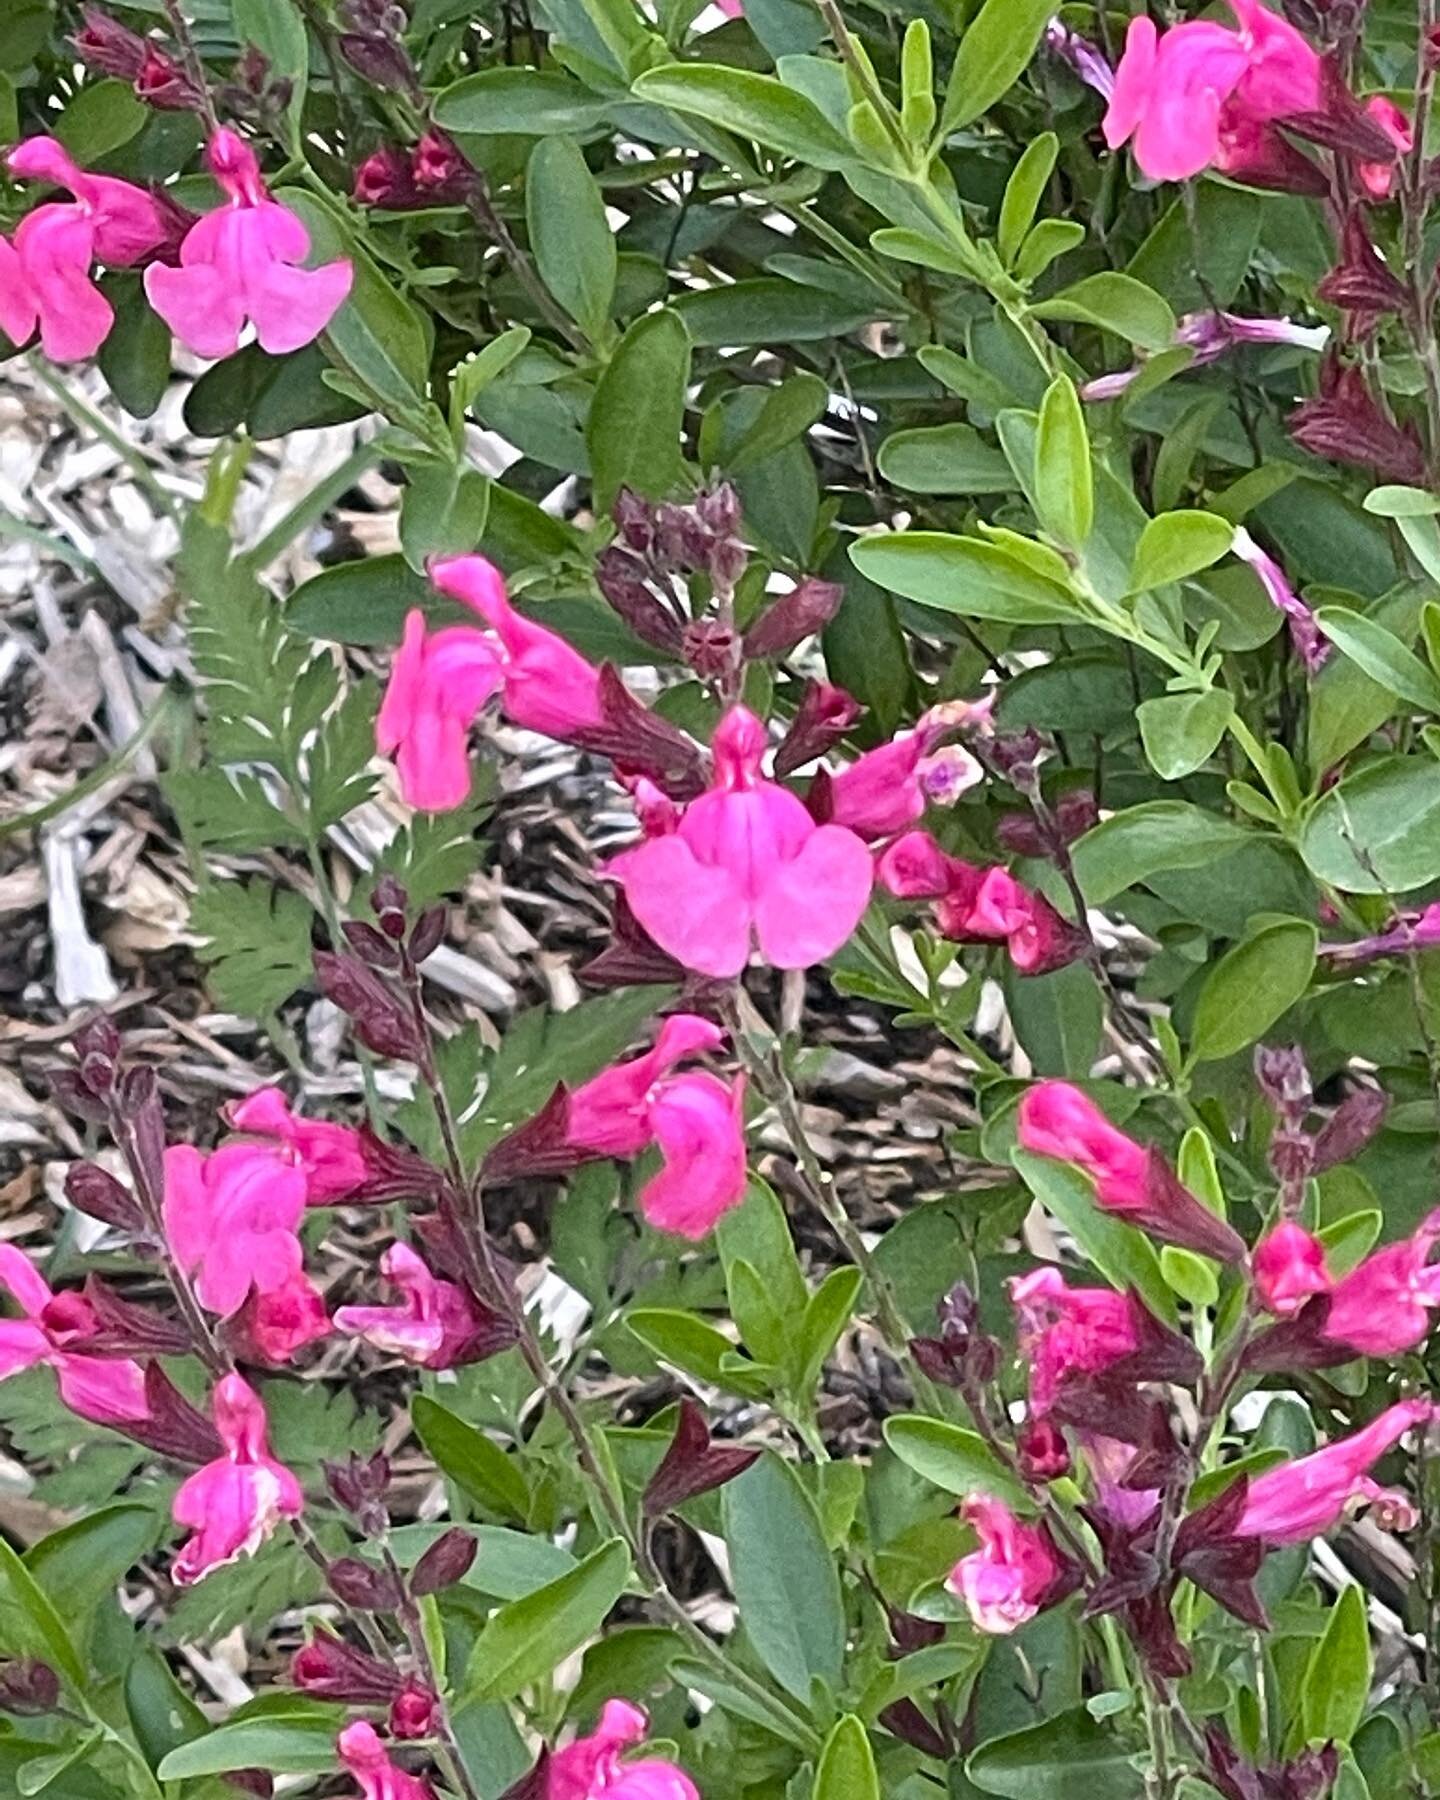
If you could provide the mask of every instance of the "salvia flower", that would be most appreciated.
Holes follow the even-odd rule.
[[[339,1760],[358,1786],[361,1800],[435,1800],[434,1788],[427,1779],[410,1774],[393,1761],[377,1731],[368,1721],[358,1720],[346,1726],[339,1735],[337,1746]]]
[[[1328,943],[1320,945],[1320,953],[1334,963],[1345,966],[1355,966],[1412,950],[1429,949],[1440,945],[1440,903],[1432,903],[1418,913],[1402,914],[1382,932],[1349,942]]]
[[[1081,1090],[1063,1081],[1048,1078],[1030,1087],[1021,1100],[1018,1116],[1018,1141],[1026,1152],[1074,1164],[1092,1179],[1099,1206],[1164,1240],[1230,1262],[1242,1262],[1246,1249],[1238,1234],[1183,1186],[1157,1151],[1142,1146],[1119,1130]]]
[[[1375,1506],[1392,1528],[1407,1529],[1415,1522],[1415,1510],[1407,1495],[1382,1488],[1369,1475],[1369,1469],[1410,1431],[1431,1421],[1436,1409],[1429,1399],[1417,1398],[1393,1404],[1361,1430],[1304,1457],[1287,1462],[1250,1479],[1244,1510],[1235,1531],[1239,1537],[1260,1537],[1273,1546],[1305,1542],[1328,1531],[1358,1504]]]
[[[738,1076],[728,1085],[717,1077],[704,1072],[681,1075],[661,1085],[649,1109],[650,1124],[662,1158],[662,1168],[642,1188],[637,1201],[646,1220],[656,1228],[694,1241],[706,1236],[723,1214],[743,1199],[746,1183],[744,1128],[744,1076]]]
[[[403,1689],[404,1679],[393,1665],[349,1644],[326,1631],[321,1631],[293,1655],[289,1676],[295,1688],[318,1699],[338,1701],[359,1705],[388,1705]]]
[[[1070,1288],[1058,1268],[1044,1267],[1009,1282],[1010,1298],[1017,1314],[1019,1348],[1029,1368],[1029,1399],[1032,1414],[1040,1418],[1050,1410],[1064,1382],[1073,1375],[1096,1375],[1134,1354],[1141,1343],[1133,1298],[1106,1288]]]
[[[655,941],[687,967],[717,978],[734,977],[744,968],[756,943],[766,962],[781,968],[802,968],[829,957],[850,937],[869,899],[873,877],[871,858],[859,836],[839,825],[818,825],[797,796],[760,774],[767,739],[763,723],[741,705],[726,712],[714,734],[714,785],[686,807],[674,833],[651,839],[611,860],[607,872],[621,885],[637,920]]]
[[[42,350],[53,362],[77,361],[95,355],[114,323],[114,311],[93,280],[92,265],[97,261],[115,267],[130,266],[156,251],[170,232],[167,217],[149,192],[122,180],[81,171],[57,139],[38,135],[17,145],[5,160],[12,175],[46,181],[69,190],[72,201],[41,204],[20,221],[11,242],[0,237],[0,328],[15,345],[23,345],[38,326]]]
[[[1114,70],[1098,47],[1070,28],[1057,16],[1049,21],[1044,33],[1044,42],[1051,52],[1071,67],[1079,78],[1108,101],[1113,97],[1115,85]]]
[[[149,1411],[141,1367],[132,1360],[103,1358],[83,1353],[86,1340],[95,1334],[96,1318],[93,1306],[79,1293],[56,1294],[23,1252],[13,1245],[0,1243],[0,1284],[18,1304],[23,1316],[18,1319],[0,1319],[0,1380],[41,1364],[54,1368],[61,1398],[73,1412],[96,1423],[114,1426],[145,1419]]]
[[[1299,1310],[1310,1296],[1329,1291],[1331,1280],[1326,1264],[1324,1246],[1310,1233],[1293,1221],[1285,1219],[1275,1226],[1256,1246],[1251,1262],[1256,1293],[1264,1307],[1276,1316],[1287,1317]]]
[[[514,1331],[506,1329],[499,1317],[479,1305],[462,1286],[435,1276],[423,1260],[408,1246],[397,1241],[382,1254],[380,1274],[402,1294],[402,1305],[394,1307],[346,1306],[337,1309],[334,1322],[338,1331],[362,1338],[377,1349],[425,1368],[449,1368],[494,1354],[514,1341]]]
[[[1173,345],[1192,350],[1191,368],[1215,362],[1236,344],[1248,343],[1289,345],[1318,352],[1324,350],[1331,334],[1326,326],[1306,327],[1285,318],[1258,318],[1211,310],[1184,315],[1178,322]],[[1080,388],[1081,398],[1091,402],[1115,399],[1139,378],[1145,368],[1142,362],[1127,369],[1091,379]]]
[[[642,1708],[620,1699],[606,1701],[595,1733],[578,1738],[548,1758],[546,1800],[700,1800],[698,1788],[676,1765],[657,1757],[623,1761],[624,1752],[643,1741],[648,1727],[648,1717]]]
[[[806,684],[786,735],[776,750],[773,765],[776,777],[787,776],[834,748],[864,715],[866,709],[844,689],[822,680],[810,680]]]
[[[1307,672],[1313,675],[1325,664],[1330,648],[1320,631],[1313,611],[1296,593],[1278,562],[1256,542],[1242,525],[1235,529],[1231,547],[1233,554],[1248,565],[1259,580],[1268,600],[1285,618],[1293,645]]]
[[[987,1494],[972,1493],[962,1502],[961,1517],[975,1528],[980,1540],[979,1548],[959,1560],[946,1578],[945,1587],[962,1599],[977,1630],[992,1635],[1008,1635],[1037,1615],[1059,1584],[1064,1568],[1045,1527],[1020,1521],[1003,1502]]]
[[[1373,1252],[1329,1289],[1330,1303],[1322,1329],[1324,1337],[1361,1355],[1391,1357],[1417,1346],[1429,1333],[1431,1312],[1440,1307],[1440,1265],[1430,1267],[1430,1255],[1440,1236],[1440,1211],[1432,1212],[1411,1237]]]
[[[610,1067],[569,1095],[566,1135],[571,1143],[588,1154],[622,1158],[635,1157],[655,1139],[651,1112],[666,1082],[680,1063],[721,1046],[725,1034],[709,1020],[684,1012],[664,1019],[651,1051]]]
[[[304,1176],[308,1204],[330,1204],[349,1197],[368,1180],[369,1172],[358,1132],[336,1124],[304,1118],[294,1113],[281,1090],[267,1085],[224,1108],[228,1122],[235,1130],[276,1142]]]
[[[218,1568],[253,1554],[283,1520],[300,1517],[305,1501],[296,1477],[270,1455],[266,1416],[261,1400],[241,1377],[231,1373],[217,1382],[212,1399],[212,1413],[225,1453],[190,1476],[177,1492],[171,1508],[174,1521],[194,1532],[175,1559],[171,1576],[178,1585],[191,1585]]]
[[[931,803],[949,805],[984,778],[979,762],[961,745],[940,746],[940,741],[954,726],[949,712],[942,705],[927,712],[912,731],[901,732],[885,744],[866,753],[840,772],[817,780],[811,796],[812,811],[826,821],[846,827],[870,841],[891,837],[916,824]]]
[[[152,264],[145,276],[146,293],[152,305],[187,349],[206,359],[225,357],[237,351],[247,322],[253,325],[262,350],[280,355],[311,343],[328,325],[349,294],[353,277],[352,263],[343,258],[309,271],[301,266],[311,250],[309,235],[299,216],[269,196],[253,149],[231,129],[221,126],[207,148],[207,164],[226,195],[225,204],[197,221],[181,244],[179,268]]]

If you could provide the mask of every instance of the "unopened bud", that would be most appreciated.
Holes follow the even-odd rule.
[[[843,589],[839,584],[807,576],[788,594],[776,600],[744,633],[744,653],[750,657],[776,657],[785,655],[807,637],[821,630],[835,615],[843,598]]]
[[[44,1662],[34,1659],[22,1659],[5,1664],[0,1670],[0,1712],[21,1716],[32,1716],[53,1712],[58,1705],[60,1697],[60,1682],[56,1671]]]
[[[1026,1423],[1018,1434],[1017,1445],[1019,1467],[1026,1480],[1041,1483],[1047,1483],[1069,1474],[1071,1459],[1068,1446],[1063,1434],[1052,1421],[1044,1419],[1035,1419]]]
[[[621,540],[632,549],[644,555],[651,550],[654,538],[655,516],[653,506],[632,490],[622,487],[612,507],[612,516]]]
[[[89,68],[116,79],[131,82],[135,81],[145,55],[146,40],[95,5],[82,6],[83,25],[71,41],[82,62]]]
[[[714,620],[698,620],[685,627],[683,639],[685,661],[703,678],[717,680],[729,676],[740,666],[741,640],[735,630]]]
[[[321,1465],[328,1490],[339,1506],[354,1517],[367,1537],[381,1535],[388,1527],[387,1496],[391,1478],[390,1462],[381,1452],[364,1459],[352,1453],[345,1462],[325,1461]]]
[[[695,512],[705,527],[717,536],[732,536],[737,530],[741,520],[741,507],[738,493],[730,482],[722,482],[697,496]]]
[[[94,1163],[75,1163],[67,1171],[64,1188],[66,1198],[73,1207],[120,1230],[135,1233],[143,1229],[144,1222],[140,1207],[130,1192],[104,1169]]]
[[[447,919],[447,910],[442,904],[428,909],[421,915],[412,932],[408,946],[408,953],[413,963],[421,964],[437,949],[443,940]]]
[[[365,1562],[356,1557],[344,1557],[331,1562],[327,1570],[327,1580],[332,1590],[343,1603],[362,1611],[379,1612],[394,1612],[403,1604],[404,1595],[399,1582],[389,1570]]]
[[[438,1701],[435,1695],[417,1683],[410,1682],[395,1698],[391,1704],[388,1719],[389,1728],[393,1736],[401,1740],[412,1740],[428,1736],[434,1728],[438,1710]]]
[[[340,927],[349,947],[370,966],[388,972],[397,972],[401,965],[401,957],[394,941],[366,921],[346,920]]]
[[[1283,1121],[1295,1127],[1303,1123],[1311,1107],[1313,1096],[1312,1084],[1303,1051],[1297,1046],[1272,1046],[1258,1045],[1254,1054],[1254,1071],[1256,1080],[1267,1100]]]
[[[478,1547],[476,1538],[467,1530],[457,1526],[446,1532],[425,1551],[416,1563],[410,1577],[410,1591],[417,1597],[440,1591],[461,1581],[474,1562]]]
[[[361,1705],[389,1705],[402,1690],[402,1679],[391,1663],[384,1662],[326,1632],[320,1632],[297,1652],[291,1660],[290,1676],[294,1687],[317,1698]]]
[[[376,914],[381,930],[389,937],[397,941],[404,936],[409,903],[409,893],[396,877],[387,873],[376,882],[370,896],[371,910]]]
[[[1314,1139],[1313,1169],[1317,1174],[1338,1164],[1352,1160],[1365,1147],[1381,1128],[1389,1105],[1388,1096],[1378,1087],[1361,1087],[1353,1090],[1342,1102]]]

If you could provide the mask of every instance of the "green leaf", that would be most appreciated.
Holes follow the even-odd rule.
[[[849,556],[863,575],[885,588],[926,605],[965,616],[1020,624],[1079,623],[1083,616],[1080,605],[1066,590],[1039,574],[1006,549],[978,539],[931,531],[875,533],[854,540]]]
[[[1054,132],[1045,131],[1030,142],[1017,162],[1008,180],[1002,201],[997,230],[997,244],[1002,257],[1008,265],[1012,264],[1034,220],[1035,214],[1057,160],[1059,141]]]
[[[273,1774],[316,1774],[333,1772],[336,1762],[335,1739],[341,1720],[333,1711],[316,1708],[303,1709],[297,1706],[295,1713],[269,1714],[227,1723],[205,1736],[180,1745],[165,1756],[155,1773],[163,1783],[260,1767]]]
[[[680,293],[673,301],[673,310],[683,321],[696,347],[706,347],[828,340],[870,324],[887,306],[882,295],[871,301],[845,291],[831,291],[778,277],[762,276]]]
[[[454,369],[451,374],[451,411],[452,425],[457,425],[469,411],[474,401],[487,385],[499,377],[527,347],[532,337],[531,329],[522,325],[515,325],[500,333],[471,358]]]
[[[1305,1673],[1299,1697],[1303,1736],[1306,1742],[1333,1741],[1342,1745],[1350,1743],[1364,1717],[1374,1676],[1364,1589],[1352,1582],[1343,1589],[1328,1618],[1323,1636],[1315,1643]]]
[[[1060,375],[1049,385],[1040,408],[1035,456],[1035,501],[1042,524],[1054,536],[1077,550],[1090,535],[1094,517],[1093,481],[1088,435],[1077,391],[1068,376]]]
[[[442,1472],[471,1499],[488,1511],[513,1518],[522,1525],[527,1522],[530,1505],[529,1487],[519,1463],[486,1434],[434,1400],[422,1395],[412,1402],[412,1417],[417,1435]]]
[[[8,1542],[0,1537],[0,1639],[9,1654],[35,1657],[50,1664],[64,1679],[83,1690],[87,1675],[59,1611]]]
[[[101,285],[115,312],[115,321],[98,354],[99,367],[117,402],[135,418],[148,418],[155,412],[168,388],[171,370],[171,338],[169,328],[145,300],[140,277],[131,275],[107,275]]]
[[[1077,1795],[1103,1794],[1107,1800],[1139,1800],[1144,1785],[1125,1737],[1108,1721],[1096,1721],[1086,1707],[1081,1707],[983,1744],[971,1754],[964,1768],[970,1782],[983,1793],[1001,1796],[1006,1800],[1074,1800]]]
[[[876,461],[882,475],[894,485],[909,492],[963,495],[1015,492],[1018,485],[1007,459],[970,424],[954,422],[936,426],[905,429],[893,433],[881,444]]]
[[[180,1686],[163,1655],[152,1643],[139,1642],[125,1670],[124,1688],[126,1708],[137,1741],[151,1769],[156,1768],[168,1753],[205,1734],[210,1726],[203,1712]]]
[[[1177,1295],[1193,1306],[1207,1307],[1215,1304],[1219,1295],[1219,1284],[1214,1264],[1203,1256],[1172,1245],[1164,1245],[1160,1251],[1161,1270],[1167,1284]]]
[[[1302,920],[1280,920],[1264,925],[1230,950],[1207,974],[1196,1007],[1191,1035],[1192,1057],[1201,1062],[1223,1058],[1257,1041],[1306,992],[1314,969],[1319,934],[1313,924]]]
[[[623,1593],[630,1576],[630,1555],[621,1539],[613,1539],[600,1547],[569,1573],[526,1596],[500,1607],[483,1628],[471,1652],[463,1685],[463,1701],[512,1699],[530,1684],[546,1676],[596,1634]]]
[[[1016,1149],[1010,1157],[1028,1187],[1076,1241],[1083,1254],[1116,1288],[1134,1287],[1157,1317],[1169,1319],[1175,1312],[1155,1248],[1143,1234],[1097,1206],[1092,1183],[1072,1167]]]
[[[1343,607],[1326,606],[1317,611],[1316,620],[1327,637],[1370,678],[1412,706],[1440,715],[1440,681],[1427,665],[1396,636],[1372,617]]]
[[[146,106],[139,100],[131,82],[110,79],[84,83],[54,119],[53,132],[80,167],[89,167],[130,141],[141,131],[150,115]]]
[[[66,1618],[75,1623],[85,1620],[98,1603],[112,1595],[122,1579],[156,1544],[163,1533],[162,1519],[152,1507],[124,1502],[104,1507],[46,1536],[25,1553],[25,1567]]]
[[[941,128],[949,132],[973,122],[1004,96],[1028,66],[1052,9],[1044,0],[986,0],[963,34],[948,84]]]
[[[556,300],[593,340],[600,335],[608,321],[617,273],[617,250],[600,191],[578,145],[570,137],[543,137],[532,152],[526,171],[526,216],[531,249],[541,277]]]
[[[837,1687],[842,1674],[845,1642],[845,1616],[838,1574],[813,1505],[792,1466],[769,1451],[723,1490],[724,1535],[730,1553],[733,1588],[745,1634],[767,1669],[787,1692],[808,1706],[814,1678]]]
[[[1146,755],[1156,773],[1166,780],[1178,780],[1202,766],[1218,746],[1235,708],[1228,692],[1219,688],[1203,693],[1181,693],[1146,700],[1135,710]]]
[[[802,1395],[810,1392],[856,1305],[862,1282],[860,1270],[852,1268],[833,1269],[809,1300],[799,1326],[792,1360],[795,1369],[794,1386]]]
[[[733,1376],[726,1373],[726,1359],[734,1356],[736,1346],[731,1339],[693,1314],[674,1309],[638,1308],[627,1315],[626,1324],[634,1336],[658,1357],[701,1380],[723,1387],[733,1386]]]
[[[1142,592],[1182,579],[1211,566],[1229,551],[1233,540],[1233,526],[1217,515],[1198,510],[1165,513],[1147,522],[1137,546],[1130,578],[1131,591]]]
[[[200,890],[191,905],[190,924],[201,940],[197,954],[210,966],[209,981],[217,999],[225,1008],[257,1018],[272,1014],[311,977],[313,910],[300,896],[261,878],[251,882],[217,881]]]
[[[595,476],[595,506],[607,513],[622,486],[651,498],[664,498],[685,479],[680,445],[692,347],[687,329],[675,311],[664,307],[637,320],[627,330],[600,379],[590,409],[586,435]]]
[[[474,616],[437,596],[429,583],[398,554],[387,554],[339,564],[318,574],[296,588],[285,608],[285,623],[290,629],[307,637],[356,645],[391,645],[400,643],[405,616],[411,608],[420,607],[437,623],[456,623]]]
[[[437,96],[433,108],[436,123],[450,132],[479,135],[510,134],[538,137],[587,131],[605,120],[609,104],[559,70],[543,71],[522,67],[490,67],[454,83]]]
[[[799,371],[768,391],[753,421],[746,426],[737,440],[718,458],[729,471],[740,471],[764,460],[807,432],[825,412],[829,399],[828,384],[806,371]],[[702,462],[709,458],[702,444]]]
[[[772,76],[722,66],[670,63],[640,75],[632,91],[642,100],[701,118],[789,157],[823,170],[839,170],[857,161],[855,149],[809,98]]]
[[[241,46],[254,45],[267,58],[267,80],[285,79],[291,83],[291,93],[284,112],[292,147],[298,145],[298,129],[305,98],[308,72],[308,36],[304,17],[294,0],[230,0],[236,38]]]
[[[491,484],[487,475],[458,461],[450,464],[432,463],[411,466],[401,508],[400,537],[405,560],[416,575],[423,578],[426,561],[432,555],[470,554],[478,547],[488,518]],[[362,563],[343,564],[325,574],[336,574],[370,567],[371,558]]]
[[[1080,322],[1099,326],[1148,351],[1159,352],[1172,346],[1177,322],[1169,305],[1154,289],[1128,275],[1105,271],[1085,278],[1029,309],[1034,316],[1042,319]]]
[[[1116,813],[1076,841],[1072,854],[1076,873],[1089,904],[1098,906],[1158,873],[1197,867],[1257,840],[1254,833],[1218,815],[1184,802],[1159,800]]]
[[[1402,485],[1384,485],[1374,488],[1364,497],[1363,504],[1365,510],[1379,516],[1397,519],[1440,514],[1440,497],[1428,490]]]
[[[1300,841],[1301,854],[1315,878],[1353,894],[1405,893],[1440,878],[1440,767],[1428,756],[1378,758],[1325,793],[1308,817]]]
[[[1087,234],[1085,226],[1079,221],[1048,218],[1040,221],[1028,235],[1015,262],[1015,274],[1022,282],[1033,283],[1056,260],[1085,241]]]
[[[961,1497],[975,1491],[987,1493],[1029,1510],[1031,1504],[1022,1485],[1006,1471],[977,1432],[922,1415],[894,1415],[885,1422],[883,1430],[887,1444],[899,1459],[933,1485]]]
[[[864,1725],[854,1714],[845,1714],[837,1721],[824,1746],[816,1772],[811,1800],[880,1800],[881,1792],[872,1749]]]

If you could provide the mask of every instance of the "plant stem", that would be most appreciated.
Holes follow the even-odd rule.
[[[558,305],[540,279],[526,251],[521,248],[495,205],[485,175],[476,169],[466,200],[467,207],[475,221],[491,239],[545,321],[574,348],[582,351],[589,348],[589,339]]]
[[[199,98],[207,136],[212,136],[219,129],[219,122],[212,101],[206,71],[188,22],[178,0],[162,0],[166,18],[181,55],[181,60]]]
[[[458,1741],[440,1680],[430,1653],[421,1614],[407,1582],[388,1545],[381,1543],[382,1562],[403,1596],[397,1613],[407,1645],[423,1683],[436,1701],[437,1734],[444,1749],[450,1778],[467,1800],[483,1800],[471,1776]]]

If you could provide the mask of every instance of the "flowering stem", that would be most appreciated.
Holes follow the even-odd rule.
[[[466,205],[476,222],[491,239],[545,321],[575,349],[583,351],[590,347],[585,335],[556,303],[540,279],[528,255],[517,242],[494,203],[484,174],[476,169],[466,197]]]
[[[165,15],[180,54],[182,63],[197,96],[207,136],[212,136],[219,128],[219,121],[215,112],[205,69],[188,22],[178,0],[162,0]]]
[[[402,1597],[398,1609],[400,1625],[421,1680],[435,1700],[437,1735],[444,1750],[448,1777],[467,1800],[483,1800],[480,1792],[472,1779],[455,1732],[448,1705],[430,1652],[420,1611],[404,1576],[387,1544],[381,1544],[382,1561]]]

